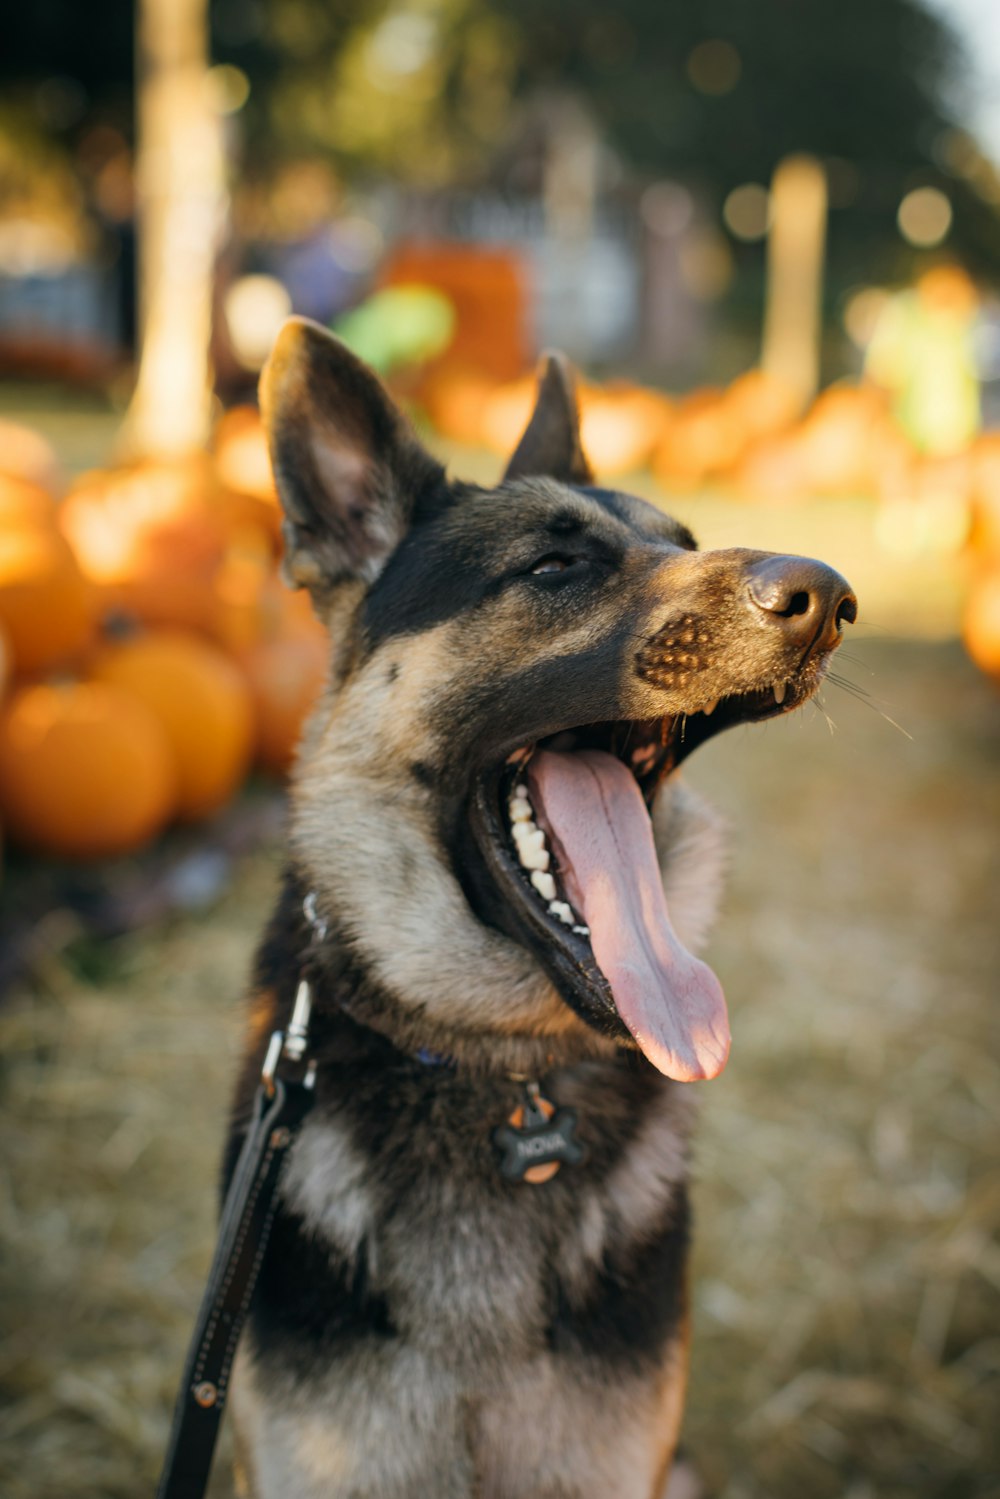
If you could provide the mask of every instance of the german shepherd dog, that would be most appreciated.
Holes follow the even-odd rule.
[[[680,1424],[688,1358],[688,1162],[695,1080],[715,1077],[726,1064],[730,1038],[720,983],[691,950],[704,939],[719,881],[722,841],[711,812],[680,783],[678,765],[717,730],[790,712],[813,694],[857,604],[845,580],[816,561],[736,549],[699,553],[687,528],[631,495],[596,486],[581,447],[571,369],[556,355],[544,362],[535,412],[497,488],[452,481],[423,447],[377,378],[333,337],[302,319],[284,327],[262,378],[262,403],[285,520],[287,577],[309,590],[332,643],[328,687],[307,729],[293,783],[289,857],[282,895],[258,954],[247,1057],[234,1105],[230,1168],[238,1152],[269,1032],[286,1026],[311,929],[302,905],[310,894],[327,932],[313,959],[316,1104],[289,1158],[268,1253],[234,1373],[232,1396],[239,1493],[257,1499],[654,1499],[666,1492]]]

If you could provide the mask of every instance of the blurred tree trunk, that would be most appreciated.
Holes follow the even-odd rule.
[[[138,140],[137,171],[140,278],[140,359],[136,385],[123,432],[123,447],[133,455],[168,457],[186,453],[204,442],[208,434],[211,395],[209,353],[214,262],[224,209],[223,162],[220,120],[208,86],[208,0],[138,0]]]
[[[771,222],[768,239],[767,285],[761,367],[797,394],[803,411],[815,397],[819,385],[824,252],[827,220],[827,190],[824,169],[816,158],[803,153],[785,158],[774,172],[771,188]]]

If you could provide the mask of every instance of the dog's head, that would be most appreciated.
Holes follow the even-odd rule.
[[[721,728],[785,714],[810,697],[857,606],[846,581],[817,561],[735,549],[700,553],[687,528],[637,498],[596,486],[581,448],[571,373],[559,358],[547,359],[534,414],[500,485],[492,490],[448,480],[372,373],[333,338],[309,322],[294,320],[284,328],[262,378],[262,402],[285,519],[286,571],[291,582],[308,588],[333,642],[330,686],[305,739],[293,802],[293,857],[381,998],[381,1024],[430,1045],[468,1037],[564,1039],[578,1047],[636,1043],[656,1066],[676,1079],[714,1076],[726,1062],[728,1030],[719,982],[676,936],[660,878],[682,899],[693,814],[685,814],[673,774],[690,751]]]

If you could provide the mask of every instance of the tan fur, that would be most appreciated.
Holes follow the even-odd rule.
[[[687,1374],[686,1336],[671,1347],[658,1382],[629,1377],[610,1389],[600,1370],[567,1369],[549,1354],[500,1375],[491,1401],[461,1400],[465,1380],[443,1381],[439,1364],[432,1366],[415,1350],[383,1360],[354,1357],[346,1378],[326,1399],[311,1385],[308,1392],[269,1383],[266,1401],[257,1388],[251,1360],[241,1353],[232,1410],[244,1476],[240,1499],[265,1499],[276,1493],[300,1499],[407,1499],[417,1491],[442,1499],[463,1499],[470,1493],[510,1499],[659,1499],[677,1441]],[[457,1451],[466,1454],[446,1471],[441,1470],[440,1454]],[[248,1463],[247,1452],[256,1445],[256,1455]]]

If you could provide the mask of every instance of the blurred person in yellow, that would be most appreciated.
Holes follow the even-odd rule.
[[[866,375],[891,395],[894,415],[918,451],[928,456],[945,458],[965,450],[980,430],[980,390],[975,341],[979,301],[974,284],[961,265],[945,262],[926,271],[913,287],[889,299],[875,327],[866,357]]]

